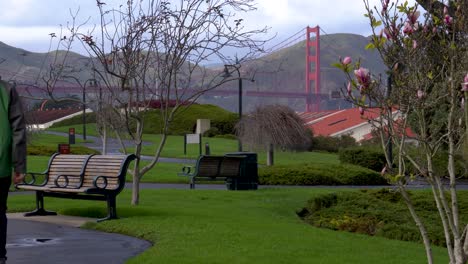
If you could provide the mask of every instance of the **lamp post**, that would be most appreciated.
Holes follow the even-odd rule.
[[[232,77],[232,75],[229,71],[229,68],[234,68],[238,75],[238,108],[239,122],[241,121],[242,117],[242,95],[243,91],[241,74],[239,70],[241,66],[236,58],[236,64],[232,65],[224,65],[224,73],[222,77],[227,78]],[[240,138],[238,138],[238,151],[241,152],[242,150],[242,143]]]
[[[95,87],[96,85],[96,80],[94,79],[89,79],[85,81],[83,88],[82,100],[83,102],[83,123],[83,131],[82,136],[83,134],[83,140],[86,140],[86,87],[88,83],[89,82],[91,86]]]

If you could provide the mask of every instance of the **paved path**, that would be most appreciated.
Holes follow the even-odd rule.
[[[62,224],[54,224],[30,220],[21,220],[16,216],[9,216],[7,247],[8,264],[29,264],[54,263],[83,264],[124,263],[126,260],[139,254],[152,245],[149,242],[123,235],[106,233],[82,229]],[[62,219],[62,216],[53,216],[57,220]]]

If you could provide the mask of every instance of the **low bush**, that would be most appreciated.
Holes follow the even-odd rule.
[[[366,149],[368,148],[351,148],[349,149],[341,149],[339,152],[339,160],[343,163],[347,163],[364,167],[376,171],[380,172],[382,170],[386,163],[385,155],[381,151]]]
[[[310,200],[305,207],[298,214],[302,219],[313,226],[326,228],[337,230],[361,233],[373,236],[379,236],[406,241],[410,241],[421,242],[419,231],[399,193],[394,190],[388,189],[382,189],[378,190],[364,190],[349,192],[341,192],[317,196]],[[445,241],[442,226],[438,217],[437,211],[430,192],[414,191],[409,193],[415,205],[417,212],[424,221],[431,241],[434,245],[445,246]],[[468,192],[459,192],[460,208],[468,208]],[[466,223],[468,220],[468,215],[462,214],[462,221]]]
[[[38,156],[50,156],[57,152],[58,151],[57,147],[45,145],[28,145],[27,150],[27,155]],[[88,154],[99,154],[100,152],[86,147],[80,146],[71,146],[70,148],[71,154],[83,155]]]
[[[261,167],[259,170],[259,183],[266,185],[382,185],[387,184],[386,180],[378,173],[362,167],[351,165],[341,164],[337,165],[323,164],[314,164],[286,165],[279,165],[268,167]]]
[[[214,137],[219,135],[220,133],[220,131],[215,127],[211,127],[211,128],[204,132],[203,135],[205,137]]]
[[[337,152],[342,148],[347,148],[357,146],[357,144],[354,138],[350,136],[346,135],[339,137],[317,136],[312,136],[312,138],[310,146],[309,151],[316,151]]]

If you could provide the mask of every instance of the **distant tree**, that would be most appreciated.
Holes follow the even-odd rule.
[[[267,150],[267,165],[270,166],[274,164],[274,148],[291,151],[308,149],[311,139],[310,134],[303,121],[293,110],[286,106],[278,105],[269,105],[265,106],[257,107],[253,112],[248,115],[243,117],[236,127],[236,132],[242,143],[257,149]]]

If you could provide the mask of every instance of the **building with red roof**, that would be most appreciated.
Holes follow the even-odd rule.
[[[304,120],[306,125],[313,131],[314,135],[323,136],[338,137],[344,135],[352,136],[358,142],[371,139],[372,137],[372,131],[375,129],[370,121],[379,118],[379,113],[380,109],[376,108],[372,108],[366,109],[362,115],[361,114],[358,108],[351,108],[342,110],[326,111],[313,113],[307,112],[299,113],[299,116]],[[415,136],[408,128],[406,131],[408,136]],[[394,114],[395,118],[399,113],[395,109]]]

